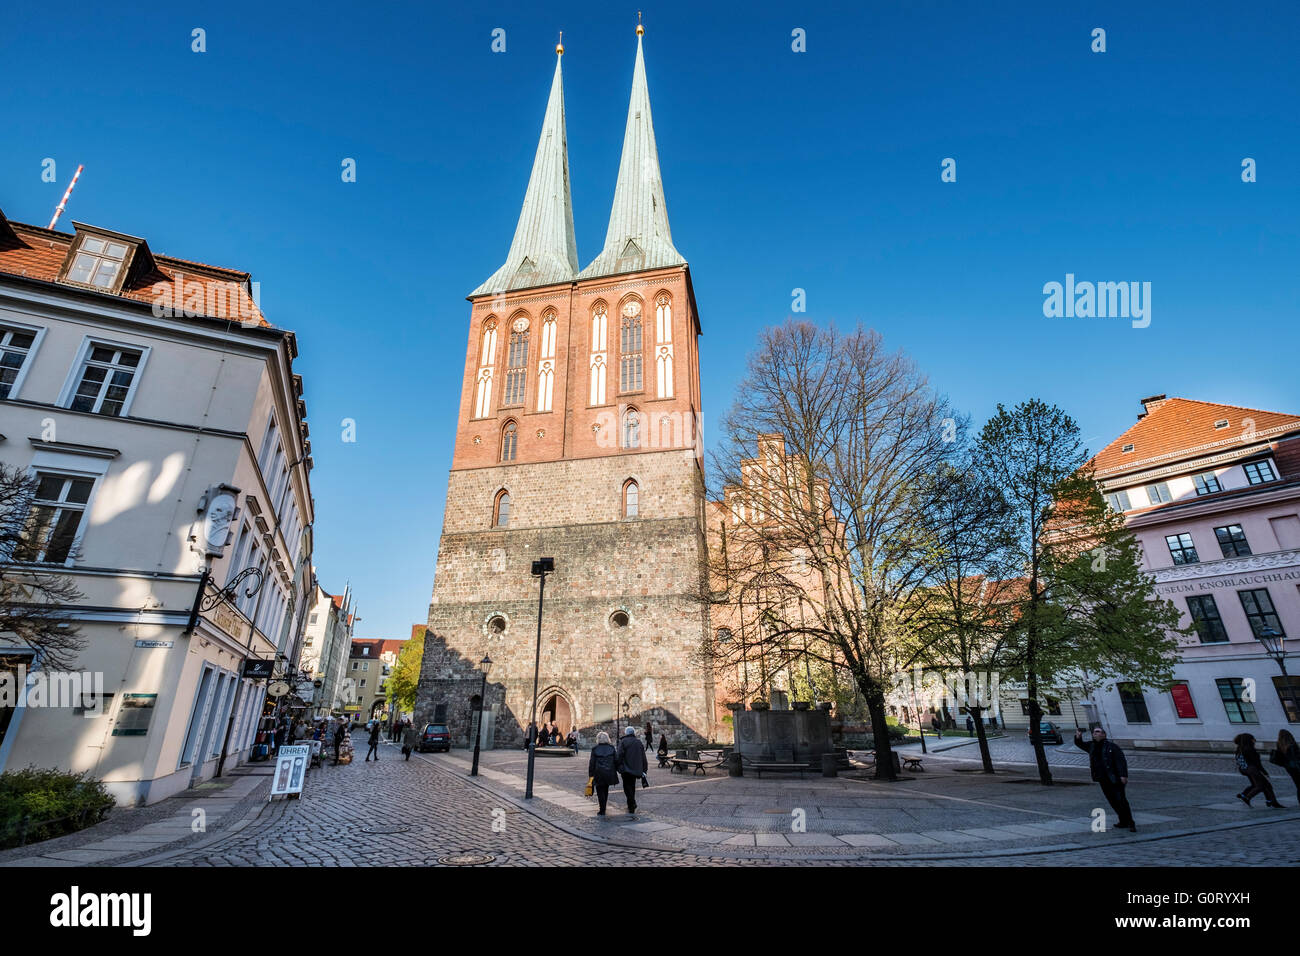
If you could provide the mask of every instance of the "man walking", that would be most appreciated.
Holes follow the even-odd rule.
[[[377,720],[372,722],[368,738],[369,748],[365,760],[368,762],[373,754],[375,760],[378,761],[378,748],[381,736],[381,725]]]
[[[616,761],[623,784],[629,814],[634,814],[636,810],[636,785],[648,769],[644,746],[638,738],[634,727],[627,726],[618,745]]]
[[[1082,730],[1076,730],[1075,745],[1089,754],[1092,779],[1100,784],[1103,793],[1119,818],[1117,826],[1136,833],[1136,826],[1125,792],[1127,781],[1127,764],[1122,750],[1107,739],[1105,731],[1098,726],[1092,730],[1092,741],[1085,742],[1082,737]]]
[[[345,724],[342,718],[338,718],[333,734],[333,739],[334,761],[335,766],[339,765],[340,757],[340,750],[346,733]]]

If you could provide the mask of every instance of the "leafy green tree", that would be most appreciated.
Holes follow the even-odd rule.
[[[417,635],[406,641],[388,678],[388,696],[395,712],[413,710],[415,705],[417,688],[420,675],[425,638],[425,631],[422,627]]]
[[[1024,577],[1023,585],[1011,598],[1006,643],[1007,673],[1026,684],[1032,745],[1042,783],[1053,782],[1039,731],[1042,714],[1040,700],[1054,683],[1083,669],[1129,678],[1151,687],[1167,687],[1171,679],[1180,628],[1178,612],[1171,602],[1155,597],[1148,574],[1142,569],[1139,546],[1120,515],[1105,506],[1073,419],[1061,409],[1032,398],[1009,410],[1001,405],[979,434],[974,456],[987,482],[999,488],[1008,501],[1013,553]]]

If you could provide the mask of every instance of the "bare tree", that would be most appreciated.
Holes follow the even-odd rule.
[[[31,649],[44,668],[67,669],[72,666],[84,644],[70,618],[69,608],[84,597],[69,577],[55,572],[52,567],[27,560],[36,548],[60,534],[68,534],[44,520],[41,506],[34,507],[38,486],[22,469],[0,463],[0,642]]]
[[[925,489],[933,545],[926,562],[930,580],[910,596],[909,650],[902,664],[905,669],[917,663],[931,669],[958,669],[959,679],[944,681],[945,695],[966,706],[976,730],[984,773],[994,772],[984,724],[984,711],[994,702],[990,697],[1007,650],[1006,635],[1013,596],[1022,588],[1008,504],[999,487],[989,482],[967,457],[960,467],[942,467],[928,482]]]
[[[948,406],[906,356],[886,351],[878,333],[860,328],[848,334],[792,320],[763,334],[724,426],[725,433],[715,460],[728,511],[725,562],[711,576],[715,602],[754,601],[756,626],[747,628],[740,641],[705,641],[704,656],[717,670],[726,671],[755,662],[760,679],[814,660],[848,671],[866,702],[877,746],[877,777],[895,777],[886,727],[886,692],[897,663],[896,642],[908,626],[909,595],[927,580],[926,554],[929,546],[924,483],[953,452],[952,432],[958,425]]]

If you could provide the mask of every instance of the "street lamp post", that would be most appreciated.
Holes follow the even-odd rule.
[[[479,666],[482,672],[482,678],[481,691],[479,696],[478,719],[475,734],[475,740],[472,765],[471,776],[477,776],[478,772],[480,752],[480,745],[482,734],[483,708],[485,697],[487,676],[493,662],[487,653],[480,662]]]
[[[1263,646],[1266,654],[1276,662],[1280,668],[1284,678],[1288,676],[1285,664],[1285,649],[1283,636],[1274,629],[1265,625],[1256,635],[1258,640]]]
[[[554,559],[549,556],[532,561],[531,573],[540,578],[534,681],[530,722],[530,728],[535,728],[542,627],[542,615],[546,574],[554,572]],[[535,761],[536,735],[533,731],[529,740],[525,798],[531,799],[533,795],[533,788]]]

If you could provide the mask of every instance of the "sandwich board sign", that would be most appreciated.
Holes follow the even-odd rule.
[[[269,799],[277,795],[301,794],[311,755],[311,745],[282,745],[278,751]]]

